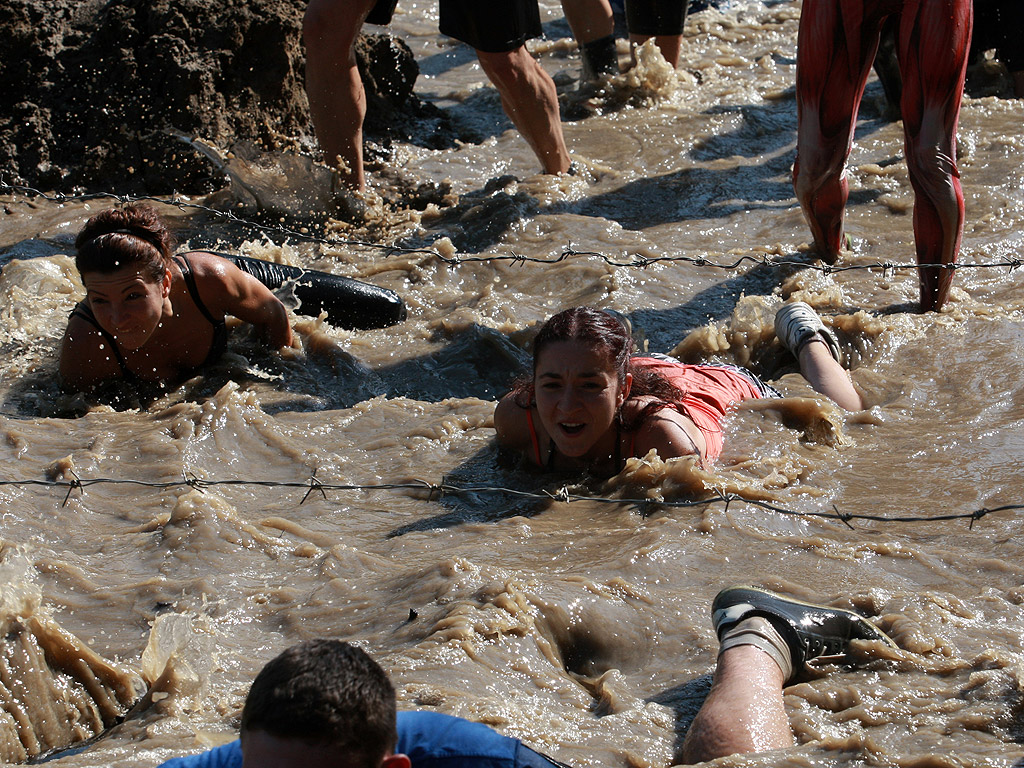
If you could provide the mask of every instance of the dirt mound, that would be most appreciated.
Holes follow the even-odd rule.
[[[168,133],[171,128],[225,146],[244,140],[269,148],[285,146],[309,151],[313,148],[305,91],[301,24],[305,0],[9,0],[0,5],[0,38],[6,53],[0,60],[0,113],[8,118],[0,124],[0,171],[6,181],[65,191],[77,188],[156,193],[209,191],[223,186],[223,177],[213,166]],[[386,36],[371,36],[359,45],[368,93],[367,139],[387,140],[392,137],[429,132],[434,144],[446,133],[440,113],[411,95],[418,69],[407,46]],[[431,124],[425,132],[415,127],[425,120]]]

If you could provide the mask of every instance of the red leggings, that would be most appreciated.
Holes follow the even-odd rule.
[[[964,219],[964,204],[956,161],[956,129],[964,83],[973,19],[972,0],[804,0],[799,30],[797,76],[798,134],[797,160],[794,169],[794,187],[822,259],[834,264],[843,240],[843,214],[848,195],[845,164],[851,148],[857,112],[876,51],[883,20],[893,14],[900,14],[897,54],[903,83],[901,106],[910,181],[915,192],[914,225],[917,264],[954,264],[959,251]],[[947,299],[953,270],[919,268],[921,311],[938,310]]]

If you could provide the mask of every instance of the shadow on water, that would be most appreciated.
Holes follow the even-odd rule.
[[[232,330],[227,353],[220,361],[191,379],[171,389],[131,382],[112,382],[90,396],[61,394],[57,379],[57,345],[40,369],[11,381],[0,404],[0,413],[9,418],[77,417],[85,414],[93,404],[105,404],[117,410],[162,408],[179,401],[205,401],[232,380],[242,388],[255,387],[272,391],[261,397],[264,411],[269,414],[344,409],[381,395],[427,402],[470,398],[496,400],[509,390],[513,378],[528,369],[529,355],[498,331],[472,323],[454,334],[436,351],[372,370],[355,357],[338,347],[329,353],[310,353],[304,358],[286,359],[263,347],[250,328]]]
[[[503,451],[493,442],[479,451],[444,477],[443,483],[468,490],[441,493],[437,500],[445,511],[398,527],[388,532],[387,539],[411,533],[450,528],[472,523],[493,523],[513,517],[532,517],[547,511],[552,501],[497,489],[514,488],[529,494],[543,494],[551,485],[551,477],[517,469],[518,458]]]
[[[686,337],[688,333],[713,321],[718,322],[730,317],[742,296],[770,296],[786,276],[792,271],[792,267],[772,267],[764,265],[758,265],[746,271],[730,271],[725,279],[698,292],[679,305],[664,309],[640,309],[628,315],[635,329],[642,329],[643,335],[649,343],[649,351],[667,353]],[[799,259],[800,255],[791,255],[789,259]]]
[[[712,674],[708,673],[678,686],[666,690],[647,699],[647,702],[659,704],[672,710],[675,716],[674,730],[675,734],[675,741],[673,747],[673,753],[678,761],[686,735],[710,690],[712,681]]]
[[[717,169],[695,166],[683,168],[661,176],[640,178],[612,191],[591,197],[577,205],[576,213],[613,219],[626,229],[641,230],[678,221],[719,218],[742,212],[761,209],[789,209],[795,204],[790,175],[794,152],[784,150],[796,142],[795,106],[790,91],[787,98],[761,105],[716,106],[704,112],[706,116],[737,115],[740,121],[733,130],[713,134],[694,146],[688,156],[696,163],[708,164],[723,160],[744,158],[732,167]]]
[[[269,414],[291,411],[330,410],[350,408],[361,402],[379,396],[437,403],[449,399],[467,399],[496,400],[507,392],[514,377],[526,369],[528,358],[525,352],[498,331],[476,324],[470,324],[448,337],[437,336],[443,344],[433,352],[412,357],[393,364],[371,369],[344,350],[336,349],[327,356],[311,355],[296,361],[283,361],[277,355],[248,344],[246,350],[250,367],[216,372],[197,394],[210,396],[230,378],[259,382],[265,385],[270,381],[279,395],[268,399],[262,408]]]
[[[491,179],[483,189],[466,193],[462,201],[431,226],[429,237],[449,236],[460,251],[476,254],[491,249],[520,221],[551,213],[570,213],[615,221],[626,229],[639,231],[679,221],[722,218],[754,210],[788,210],[797,206],[791,179],[797,132],[795,89],[791,88],[782,97],[766,104],[721,105],[704,112],[707,116],[738,115],[739,123],[733,130],[717,133],[696,144],[688,156],[697,164],[659,176],[638,178],[619,187],[569,203],[559,202],[545,207],[526,194],[507,191],[514,177]],[[888,124],[878,105],[885,102],[880,83],[872,81],[867,88],[855,134],[855,143],[884,128]],[[852,192],[848,203],[852,205],[872,203],[883,193],[879,190],[865,189]],[[715,169],[701,166],[735,158],[740,159],[730,168]],[[473,111],[495,97],[482,94],[472,96],[463,106],[478,98]],[[487,215],[461,218],[466,211],[482,204]],[[500,121],[501,131],[512,127],[502,114],[495,113],[487,119]],[[884,166],[896,160],[887,158],[878,162]],[[496,126],[485,130],[499,132]]]

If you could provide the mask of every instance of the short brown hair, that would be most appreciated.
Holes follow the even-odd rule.
[[[76,266],[80,274],[91,272],[108,274],[130,265],[138,265],[150,282],[156,282],[163,279],[164,271],[169,265],[174,244],[173,238],[155,209],[145,204],[134,204],[119,208],[107,209],[90,218],[76,238]]]
[[[278,738],[299,740],[310,744],[334,746],[345,752],[353,764],[376,768],[388,752],[394,749],[397,739],[395,692],[387,674],[374,660],[358,647],[342,641],[319,639],[292,646],[268,663],[254,680],[244,705],[241,723],[242,739],[250,731],[262,731]]]

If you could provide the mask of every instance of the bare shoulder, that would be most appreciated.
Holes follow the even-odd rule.
[[[192,272],[198,284],[203,287],[220,285],[225,286],[232,280],[243,274],[234,263],[223,257],[212,253],[201,251],[192,251],[184,254],[187,259]]]
[[[649,416],[636,431],[635,444],[635,453],[641,457],[652,449],[656,450],[660,458],[667,459],[690,455],[703,456],[706,446],[703,436],[692,420],[674,408],[668,407],[659,410]]]
[[[237,268],[231,261],[219,255],[205,251],[190,251],[183,254],[178,254],[179,257],[183,256],[187,258],[189,264],[196,275],[209,273],[218,274],[222,274],[226,268],[231,267]]]
[[[530,445],[531,440],[527,417],[527,410],[516,404],[512,394],[508,394],[500,400],[495,409],[494,416],[494,425],[499,443],[504,446],[520,449],[525,448]]]
[[[63,388],[76,391],[88,390],[105,381],[121,378],[122,374],[115,352],[100,332],[86,320],[73,314],[68,323],[61,345],[59,371]]]
[[[229,260],[212,253],[200,251],[193,251],[184,254],[187,258],[196,284],[204,302],[212,310],[222,313],[230,313],[240,297],[247,295],[252,290],[249,283],[253,280]]]

